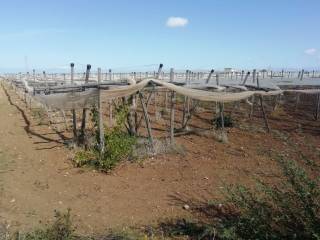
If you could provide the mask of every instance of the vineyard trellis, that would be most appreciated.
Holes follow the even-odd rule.
[[[156,119],[158,118],[159,106],[164,106],[164,111],[169,112],[169,121],[168,136],[172,145],[174,141],[174,135],[188,131],[188,123],[199,106],[201,102],[216,103],[216,112],[221,120],[221,128],[224,135],[224,105],[228,103],[234,103],[233,109],[237,107],[240,100],[251,106],[249,116],[252,116],[253,108],[257,97],[267,131],[270,131],[267,114],[265,108],[265,98],[274,98],[274,108],[285,94],[294,94],[296,99],[296,106],[301,101],[300,96],[305,95],[316,96],[314,103],[314,116],[317,121],[319,117],[320,99],[320,72],[302,70],[298,72],[281,70],[277,72],[264,70],[242,71],[202,71],[195,72],[188,70],[184,72],[180,71],[175,72],[172,67],[169,72],[165,72],[161,63],[157,71],[149,72],[114,73],[110,70],[103,73],[100,67],[96,72],[91,72],[91,65],[88,64],[85,73],[75,73],[75,65],[70,63],[70,74],[48,74],[44,72],[40,74],[32,73],[6,74],[2,76],[2,85],[5,89],[10,86],[22,97],[31,110],[33,104],[41,105],[46,111],[51,121],[51,112],[61,112],[66,126],[68,128],[66,111],[71,111],[72,121],[73,143],[86,145],[87,110],[93,106],[97,106],[98,112],[99,144],[101,153],[105,152],[104,135],[104,128],[105,122],[103,113],[108,105],[109,127],[112,127],[113,117],[113,110],[121,101],[129,106],[126,126],[130,134],[137,135],[143,119],[152,153],[154,153],[154,136],[152,130],[150,118],[150,104],[152,100]],[[178,96],[182,96],[182,117],[180,129],[175,127]],[[142,114],[139,118],[137,111],[138,105],[141,106]],[[78,115],[82,116],[80,130],[78,124]]]

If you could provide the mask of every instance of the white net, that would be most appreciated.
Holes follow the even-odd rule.
[[[71,91],[66,93],[38,94],[33,95],[34,89],[29,85],[27,81],[22,80],[21,83],[33,99],[42,104],[49,109],[57,109],[66,110],[88,108],[98,103],[99,93],[102,102],[117,98],[125,97],[133,95],[142,90],[147,86],[156,86],[164,88],[195,100],[211,102],[223,102],[221,103],[234,102],[244,100],[254,95],[269,96],[273,96],[282,94],[285,92],[293,92],[307,94],[320,94],[320,89],[288,90],[277,90],[280,88],[272,88],[274,89],[269,91],[253,90],[247,90],[247,88],[241,85],[230,85],[232,90],[238,90],[229,92],[227,87],[221,88],[217,88],[213,91],[191,88],[190,86],[181,86],[161,80],[153,78],[148,78],[137,83],[133,80],[126,80],[131,85],[119,86],[110,86],[109,89],[91,88],[81,91]]]

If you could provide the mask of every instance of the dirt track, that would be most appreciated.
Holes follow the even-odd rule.
[[[54,210],[72,209],[72,214],[80,232],[90,233],[102,231],[108,227],[128,225],[151,224],[161,219],[190,214],[182,209],[183,203],[193,197],[207,199],[219,196],[224,183],[235,183],[252,184],[251,176],[261,176],[267,178],[275,177],[277,173],[276,163],[269,158],[267,152],[271,150],[278,151],[285,151],[293,157],[299,159],[297,150],[302,151],[309,159],[318,160],[320,148],[319,124],[308,120],[305,124],[307,133],[302,133],[295,131],[296,124],[286,120],[282,122],[277,119],[270,119],[271,126],[276,129],[288,133],[296,146],[291,147],[286,143],[265,133],[244,130],[239,128],[233,128],[228,133],[230,142],[226,145],[210,138],[191,135],[178,138],[177,141],[187,149],[185,155],[164,155],[145,160],[142,165],[137,163],[126,163],[117,168],[112,174],[108,175],[88,169],[78,169],[73,167],[70,161],[70,153],[61,142],[60,136],[47,125],[39,125],[37,119],[33,118],[22,102],[14,93],[10,91],[10,103],[4,91],[0,88],[0,111],[1,115],[0,130],[0,223],[5,223],[11,229],[18,229],[22,231],[34,227],[43,219],[52,219]],[[304,144],[307,138],[309,144]],[[297,119],[292,116],[293,122]]]

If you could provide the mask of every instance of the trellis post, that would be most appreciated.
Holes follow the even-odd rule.
[[[316,97],[317,101],[316,99],[317,103],[316,101],[315,117],[315,120],[318,120],[319,116],[320,101],[320,93],[318,93]]]
[[[74,109],[72,109],[72,113],[73,125],[73,129],[74,141],[76,142],[78,141],[77,132],[77,125],[76,110]],[[71,83],[73,86],[74,80],[74,63],[72,63],[70,64],[71,70]]]
[[[85,135],[86,121],[86,117],[87,109],[85,108],[83,108],[82,120],[81,127],[81,142],[84,143],[85,141]],[[85,83],[86,85],[89,81],[89,78],[91,66],[92,65],[88,64],[87,65],[85,76]]]
[[[140,102],[142,107],[147,129],[149,141],[153,152],[154,152],[155,148],[154,150],[154,143],[152,133],[150,122],[148,115],[147,108],[145,103],[143,99],[143,96],[141,92],[139,92],[139,96]]]
[[[267,129],[268,134],[270,132],[270,128],[268,122],[265,110],[263,104],[263,98],[261,94],[259,96],[261,109],[263,114],[264,122],[265,120],[265,125]],[[259,89],[260,85],[259,82],[259,78],[257,78],[257,86]]]
[[[303,79],[304,73],[304,69],[302,69],[300,76],[300,81],[304,80]]]
[[[170,143],[173,144],[174,144],[174,122],[175,100],[176,94],[173,90],[171,93],[171,104],[170,121]],[[174,82],[174,70],[172,67],[170,70],[170,81],[171,83]]]
[[[209,74],[206,80],[206,84],[208,84],[211,78],[213,73],[214,73],[214,69],[212,69]]]
[[[256,80],[256,69],[253,69],[252,80],[254,84]]]
[[[101,157],[104,154],[105,148],[104,134],[103,117],[102,107],[101,90],[100,86],[101,82],[101,68],[98,68],[98,103],[99,121],[99,127],[98,125],[99,131],[99,144]]]

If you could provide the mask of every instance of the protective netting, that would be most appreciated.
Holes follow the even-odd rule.
[[[98,100],[98,94],[99,90],[97,89],[91,89],[84,91],[80,92],[60,93],[45,95],[37,95],[33,96],[33,99],[44,105],[46,108],[51,109],[58,109],[67,110],[76,109],[89,108],[89,107],[97,104]]]
[[[142,90],[150,84],[160,86],[164,88],[195,100],[211,102],[223,102],[221,103],[234,102],[244,100],[254,95],[269,96],[273,96],[281,94],[285,92],[295,92],[305,94],[320,94],[320,89],[291,90],[273,90],[269,91],[253,90],[247,90],[242,86],[238,85],[238,92],[216,91],[211,91],[191,88],[184,86],[178,86],[172,83],[167,82],[152,78],[145,79],[137,83],[133,80],[127,80],[131,85],[119,86],[113,86],[106,90],[102,89],[87,89],[83,91],[63,93],[57,93],[45,95],[46,94],[37,94],[33,96],[33,99],[39,102],[49,109],[59,109],[66,110],[87,108],[98,103],[99,97],[99,93],[101,101],[107,101],[112,99],[130,96]],[[28,92],[33,93],[33,89],[24,81],[25,88]]]
[[[298,90],[285,90],[285,92],[292,92],[296,93],[309,94],[320,94],[320,89],[306,89],[302,90],[296,89]]]

